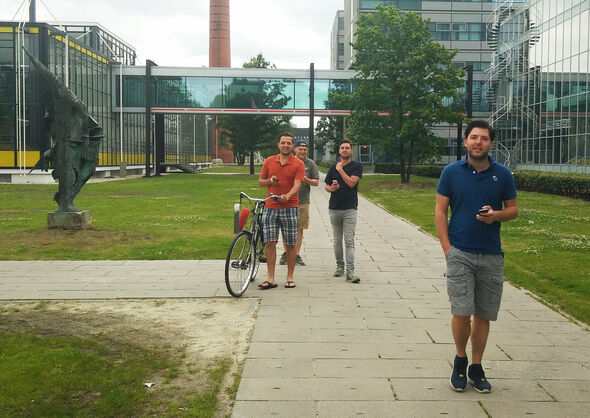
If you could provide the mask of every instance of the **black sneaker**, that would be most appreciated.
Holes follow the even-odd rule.
[[[470,384],[472,384],[475,390],[481,393],[487,393],[491,392],[492,387],[490,383],[486,379],[484,371],[481,364],[470,364],[468,371],[468,380]]]
[[[467,383],[467,378],[466,373],[468,362],[468,357],[460,357],[456,356],[454,360],[454,365],[450,380],[451,385],[454,390],[461,392],[465,390]]]

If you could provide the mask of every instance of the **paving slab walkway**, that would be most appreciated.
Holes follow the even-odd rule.
[[[486,374],[494,388],[491,394],[480,394],[470,388],[464,393],[454,393],[449,384],[454,348],[450,328],[450,312],[443,275],[444,258],[437,240],[400,218],[393,216],[361,197],[359,205],[356,246],[356,270],[361,279],[361,284],[351,284],[332,276],[335,267],[328,210],[328,195],[321,185],[312,190],[311,227],[305,234],[302,256],[308,265],[295,270],[296,289],[284,289],[286,267],[277,265],[278,288],[262,291],[252,286],[243,297],[261,299],[232,417],[422,417],[433,416],[472,417],[590,417],[590,333],[537,301],[525,291],[506,284],[499,321],[493,323],[484,360]],[[112,261],[0,262],[0,299],[96,299],[129,298],[228,297],[223,281],[223,260],[174,261]],[[263,264],[257,282],[264,280],[266,271]]]

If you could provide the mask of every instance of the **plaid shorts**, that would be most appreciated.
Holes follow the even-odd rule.
[[[265,208],[262,219],[263,225],[263,234],[265,242],[277,242],[279,237],[279,229],[282,230],[284,242],[288,245],[296,245],[299,221],[299,207],[280,208],[279,209]]]

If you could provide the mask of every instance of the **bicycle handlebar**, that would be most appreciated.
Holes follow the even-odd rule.
[[[277,201],[280,199],[280,196],[271,193],[268,197],[267,197],[263,199],[255,198],[253,198],[249,196],[244,192],[240,192],[240,197],[244,197],[248,199],[249,201],[254,202],[260,202],[262,203],[267,201],[268,200],[273,199]]]

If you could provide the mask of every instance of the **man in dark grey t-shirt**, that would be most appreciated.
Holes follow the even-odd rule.
[[[319,182],[319,172],[314,161],[308,158],[307,157],[308,148],[306,140],[297,140],[295,143],[295,156],[299,159],[304,162],[305,168],[305,175],[299,191],[299,203],[300,213],[298,235],[298,240],[296,248],[297,252],[296,263],[298,265],[305,266],[305,263],[299,254],[303,239],[303,230],[309,228],[309,207],[311,186],[318,186]],[[280,260],[280,264],[282,265],[286,264],[286,252],[284,252]]]

